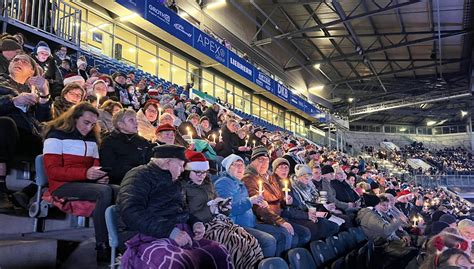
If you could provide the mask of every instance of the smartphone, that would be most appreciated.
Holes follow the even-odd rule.
[[[101,167],[100,170],[107,173],[111,172],[112,169],[109,167]]]

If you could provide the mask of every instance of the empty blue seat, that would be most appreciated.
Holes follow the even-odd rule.
[[[288,269],[288,265],[282,258],[278,257],[269,257],[271,258],[267,258],[261,261],[258,266],[258,269]]]
[[[117,264],[115,261],[116,257],[116,251],[119,245],[118,232],[118,210],[116,205],[111,205],[106,209],[105,214],[106,225],[107,227],[109,240],[109,244],[111,248],[111,253],[110,268],[114,269]]]
[[[290,249],[288,252],[288,259],[290,266],[290,268],[295,269],[313,269],[317,268],[315,263],[310,253],[306,249],[302,248],[293,248],[295,249]]]
[[[310,247],[313,257],[317,263],[318,259],[322,261],[322,264],[326,264],[330,262],[335,259],[336,255],[333,246],[328,245],[327,243],[321,240],[317,240],[319,241],[315,241],[311,242]]]
[[[331,269],[343,269],[344,267],[344,257],[340,257],[342,258],[339,258],[335,261],[333,263],[332,262]]]

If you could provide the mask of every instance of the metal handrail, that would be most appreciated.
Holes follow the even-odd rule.
[[[462,188],[469,187],[474,187],[474,175],[415,175],[415,184],[425,187],[438,187],[442,186],[449,187],[458,187]]]
[[[65,41],[70,42],[77,46],[80,46],[80,39],[82,12],[81,10],[61,0],[1,0],[2,18],[5,19],[9,19],[29,25],[41,31],[57,36]]]

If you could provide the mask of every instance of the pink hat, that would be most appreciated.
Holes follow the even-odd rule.
[[[84,78],[80,75],[74,73],[70,73],[65,76],[64,77],[63,83],[65,86],[69,84],[74,83],[84,84],[85,82]]]

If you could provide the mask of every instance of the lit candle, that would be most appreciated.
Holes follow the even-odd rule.
[[[257,141],[253,140],[253,145],[254,149],[256,146],[256,142]]]
[[[222,130],[219,130],[219,140],[222,140]]]
[[[259,190],[258,191],[259,195],[262,195],[263,193],[263,181],[261,180],[259,180],[258,183]]]
[[[101,95],[97,93],[96,96],[97,99],[96,108],[99,108],[99,106]]]
[[[246,139],[245,142],[245,147],[247,147],[248,141],[248,139]]]
[[[212,134],[213,140],[215,144],[216,142],[216,135],[214,134]]]
[[[284,186],[283,190],[285,193],[285,202],[288,201],[288,194],[289,190],[288,185],[288,180],[285,180],[284,182]]]
[[[159,107],[158,110],[159,114],[158,115],[158,122],[159,122],[161,115],[161,107]]]
[[[187,133],[188,131],[188,136],[189,136],[191,143],[190,141],[191,145],[193,143],[192,132],[190,129],[189,125],[187,128],[186,126]]]

